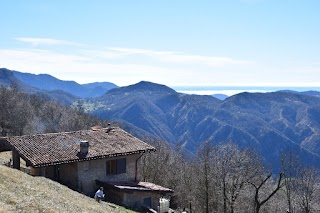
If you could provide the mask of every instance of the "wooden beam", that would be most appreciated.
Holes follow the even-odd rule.
[[[20,170],[20,156],[18,152],[14,150],[12,152],[13,168]]]

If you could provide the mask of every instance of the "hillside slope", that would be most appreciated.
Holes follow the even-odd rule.
[[[116,208],[110,206],[104,202],[98,203],[93,199],[72,190],[58,183],[43,177],[32,177],[20,171],[0,165],[0,213],[13,212],[46,212],[50,213],[57,212],[73,212],[77,213],[82,212],[111,212],[109,213],[118,212],[132,212],[132,211],[116,206]]]

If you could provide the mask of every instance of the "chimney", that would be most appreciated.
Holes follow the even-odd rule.
[[[106,133],[109,133],[110,132],[112,128],[111,127],[111,123],[108,123],[108,127],[106,131]]]
[[[89,143],[88,141],[81,141],[80,144],[80,154],[82,155],[86,155],[88,153]]]

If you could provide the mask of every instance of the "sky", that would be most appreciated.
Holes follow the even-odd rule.
[[[62,0],[47,1],[33,0],[24,1],[14,0],[0,0],[0,66],[13,70],[37,74],[46,73],[63,80],[73,80],[79,83],[101,82],[108,81],[123,87],[143,80],[167,85],[172,87],[179,86],[292,86],[300,87],[311,86],[320,86],[320,0],[169,0]]]

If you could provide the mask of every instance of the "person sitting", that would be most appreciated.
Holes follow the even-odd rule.
[[[97,202],[100,202],[105,196],[105,194],[103,192],[103,187],[100,187],[98,191],[96,192],[94,197]]]

